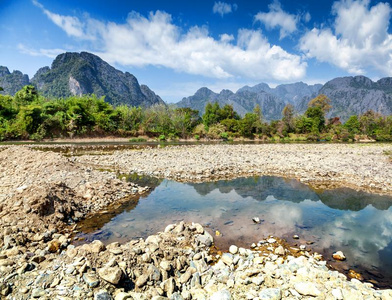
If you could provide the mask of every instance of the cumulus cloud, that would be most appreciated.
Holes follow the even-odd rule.
[[[213,8],[213,13],[215,13],[219,14],[223,17],[224,15],[232,12],[233,11],[237,10],[237,4],[232,4],[219,1],[220,2],[215,2]]]
[[[392,35],[388,34],[389,22],[391,14],[391,9],[390,4],[381,2],[371,7],[369,0],[361,0],[357,1],[349,0],[342,0],[333,4],[332,12],[335,17],[335,21],[332,28],[314,28],[303,36],[300,40],[300,49],[305,53],[307,57],[313,57],[320,61],[330,63],[353,74],[363,74],[367,70],[372,69],[388,76],[392,76]]]
[[[166,67],[181,72],[222,79],[239,77],[260,80],[269,79],[281,81],[297,80],[304,77],[307,65],[300,56],[289,53],[280,47],[269,43],[260,30],[239,29],[237,36],[222,34],[219,39],[213,38],[206,27],[193,27],[185,32],[179,27],[173,23],[170,15],[161,11],[151,12],[147,17],[134,12],[129,14],[125,23],[120,24],[112,22],[105,23],[88,17],[81,21],[76,18],[75,24],[80,24],[79,28],[83,28],[81,36],[72,35],[77,38],[91,40],[90,46],[94,49],[94,45],[99,44],[93,52],[109,62],[126,66],[145,66],[149,65]],[[69,32],[69,28],[65,23],[57,22],[50,18],[57,25],[61,27],[64,31]]]
[[[267,29],[271,29],[280,28],[280,39],[281,39],[292,33],[296,31],[297,29],[298,16],[288,13],[283,10],[279,1],[276,0],[269,5],[269,12],[260,12],[255,16],[255,20],[265,24]],[[310,21],[310,13],[307,17],[308,17]]]

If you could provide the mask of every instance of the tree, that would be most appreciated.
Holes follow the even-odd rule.
[[[219,112],[220,108],[218,103],[216,102],[213,104],[212,105],[209,101],[206,106],[205,108],[205,112],[202,118],[204,126],[207,128],[211,125],[215,124],[219,122]]]
[[[345,128],[352,134],[358,134],[360,131],[360,123],[357,115],[354,115],[350,117],[344,125]]]
[[[287,133],[294,131],[295,126],[294,125],[294,107],[292,104],[288,104],[283,108],[282,113],[282,120],[285,125]]]
[[[312,120],[313,123],[312,128],[312,133],[316,134],[321,132],[324,129],[325,125],[325,120],[324,113],[321,107],[319,106],[315,106],[313,107],[309,107],[305,113],[306,117]]]
[[[4,91],[5,90],[1,87],[0,86],[0,91]]]
[[[33,103],[38,101],[39,97],[38,93],[34,86],[30,85],[26,85],[20,90],[16,93],[14,97],[14,101],[17,106],[26,105]]]
[[[309,107],[320,107],[324,114],[324,115],[333,107],[330,105],[331,101],[326,95],[322,94],[321,94],[309,101],[308,106]]]

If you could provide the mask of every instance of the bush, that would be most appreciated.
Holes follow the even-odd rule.
[[[133,142],[146,142],[147,140],[143,138],[132,138],[128,141],[132,143]]]
[[[160,135],[158,139],[160,141],[165,141],[166,140],[166,136],[164,135]]]

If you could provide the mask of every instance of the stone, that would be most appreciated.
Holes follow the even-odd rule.
[[[163,260],[161,261],[159,266],[164,270],[166,271],[170,271],[172,267],[171,262],[170,262],[166,260]]]
[[[281,255],[282,257],[285,253],[285,248],[284,250],[283,245],[282,247],[281,245],[277,247],[274,252],[276,255]]]
[[[340,288],[335,288],[334,290],[333,288],[331,292],[333,296],[336,300],[342,300],[343,298],[342,292]]]
[[[224,253],[221,258],[222,262],[223,262],[227,265],[229,266],[233,264],[233,255],[229,253]]]
[[[159,245],[162,240],[162,238],[157,235],[152,235],[148,237],[147,238],[145,241],[146,244],[151,244],[151,243]]]
[[[195,230],[195,233],[199,234],[203,234],[204,232],[204,228],[198,223],[193,223],[192,225]]]
[[[115,285],[117,285],[120,281],[122,277],[122,271],[119,267],[115,266],[116,267],[104,267],[98,270],[98,273],[100,277],[106,281]]]
[[[297,235],[293,235],[293,239],[299,239],[299,236]]]
[[[149,275],[147,274],[141,274],[143,275],[139,276],[135,283],[136,286],[140,288],[140,287],[144,286],[147,282],[149,278]]]
[[[4,267],[8,266],[11,266],[15,264],[15,261],[8,259],[1,259],[0,262],[0,266],[6,266]]]
[[[113,299],[110,294],[109,294],[107,290],[99,290],[98,292],[94,293],[94,300],[113,300]]]
[[[186,283],[191,278],[192,274],[188,269],[187,271],[180,276],[179,282],[182,284]]]
[[[238,247],[235,245],[231,245],[229,248],[229,252],[232,254],[236,254],[238,251]]]
[[[100,282],[98,276],[94,273],[87,273],[83,274],[83,280],[88,284],[90,288],[94,288],[98,286]]]
[[[94,240],[89,246],[91,252],[94,253],[99,253],[105,250],[106,248],[104,244],[99,240]]]
[[[196,237],[196,240],[200,243],[208,247],[210,247],[212,245],[213,241],[213,238],[206,230],[203,235],[200,235]]]
[[[46,294],[45,290],[44,290],[41,288],[36,288],[32,290],[31,294],[32,298],[37,298],[44,297]]]
[[[343,252],[342,251],[338,251],[334,253],[333,253],[332,257],[336,260],[342,261],[346,260],[346,258]]]
[[[363,276],[355,271],[351,269],[350,269],[348,273],[348,277],[351,278],[359,280],[363,280]]]
[[[174,224],[171,224],[167,225],[164,231],[166,233],[170,232],[174,229],[176,225]]]
[[[120,292],[118,293],[117,293],[114,299],[115,300],[121,300],[132,299],[132,296],[129,294],[124,292]]]
[[[171,278],[164,280],[160,285],[160,286],[162,289],[167,295],[169,297],[174,293],[175,287],[175,282],[173,278]]]
[[[321,293],[313,283],[309,282],[299,282],[294,285],[295,290],[300,294],[304,296],[311,296],[316,297],[320,295],[321,295]]]
[[[254,223],[259,224],[260,222],[260,218],[258,217],[253,217],[252,220]]]
[[[10,285],[4,282],[3,282],[1,283],[0,284],[0,295],[5,296],[9,295],[11,293],[11,289]]]
[[[218,291],[213,294],[210,298],[210,300],[230,300],[232,299],[231,294],[227,289],[223,289],[223,290]]]
[[[262,290],[258,295],[260,300],[279,300],[282,298],[282,294],[280,289],[278,288],[269,288]]]
[[[276,239],[272,238],[270,238],[266,241],[271,244],[272,244],[276,242]]]

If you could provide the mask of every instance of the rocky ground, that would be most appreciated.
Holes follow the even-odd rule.
[[[0,148],[0,299],[11,299],[139,299],[366,299],[392,299],[392,290],[376,290],[371,283],[363,283],[356,279],[347,280],[343,274],[328,269],[325,262],[305,244],[298,249],[290,247],[278,238],[267,237],[246,249],[233,246],[225,253],[214,250],[212,237],[201,225],[180,223],[167,226],[164,231],[143,240],[134,240],[124,244],[114,243],[105,246],[100,240],[76,247],[70,243],[73,225],[84,217],[128,196],[142,193],[149,189],[117,179],[115,173],[97,170],[97,166],[183,180],[204,180],[261,174],[282,174],[299,178],[303,181],[347,183],[360,188],[371,188],[388,194],[392,189],[390,163],[384,151],[392,151],[392,146],[328,145],[212,145],[124,151],[118,151],[110,155],[66,157],[58,153],[37,151],[24,146],[9,146]]]
[[[212,145],[180,146],[159,148],[137,149],[126,151],[116,151],[108,155],[88,155],[75,157],[76,161],[89,165],[97,165],[109,168],[119,168],[125,172],[131,172],[182,181],[202,181],[224,179],[244,176],[263,175],[277,175],[299,179],[300,181],[322,187],[345,186],[382,193],[392,194],[392,163],[387,153],[392,153],[392,144],[275,144],[229,145]]]

